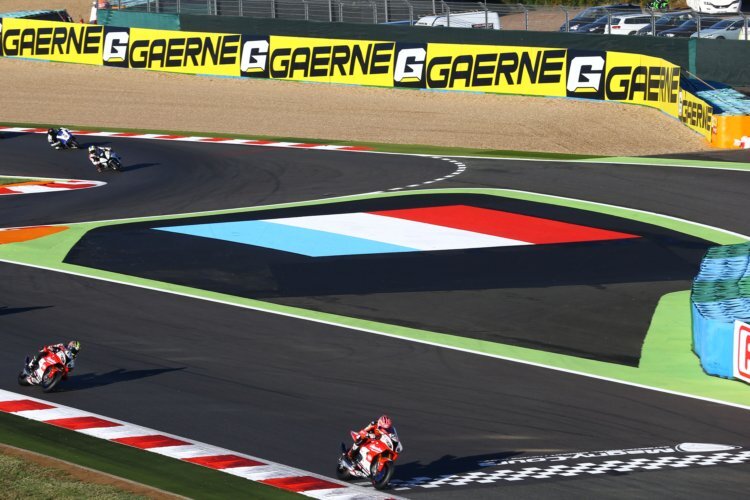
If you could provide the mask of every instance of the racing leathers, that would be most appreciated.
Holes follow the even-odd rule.
[[[61,142],[57,139],[57,135],[58,131],[54,129],[49,129],[47,132],[47,139],[50,146],[56,149],[61,149]]]
[[[347,454],[347,459],[353,464],[355,464],[359,448],[369,439],[377,439],[386,432],[382,430],[376,421],[372,421],[364,428],[357,433],[355,438],[353,432],[352,434],[354,438],[354,442],[351,448]]]
[[[75,361],[75,356],[64,343],[45,346],[33,357],[29,364],[29,369],[32,374],[37,369],[39,361],[44,357],[51,352],[57,354],[61,361],[67,366],[70,372],[74,369]]]
[[[93,146],[89,148],[89,152],[88,157],[91,162],[97,169],[97,171],[101,172],[107,164],[107,159],[105,156],[103,148],[95,147]]]

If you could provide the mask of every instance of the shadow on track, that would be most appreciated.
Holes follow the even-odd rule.
[[[43,306],[21,307],[14,308],[12,307],[2,306],[0,309],[0,315],[6,315],[26,312],[39,309],[44,309],[49,308],[54,306]]]
[[[128,370],[120,368],[109,372],[100,374],[94,373],[87,373],[79,375],[73,375],[65,384],[60,387],[59,392],[68,392],[86,389],[123,382],[127,382],[139,379],[185,369],[184,366],[179,368],[167,368],[140,370]]]
[[[123,166],[122,171],[131,171],[154,166],[159,165],[159,163],[138,163],[138,164]]]
[[[404,464],[398,463],[396,469],[393,479],[407,480],[418,477],[438,477],[444,475],[458,474],[475,471],[483,469],[479,464],[486,461],[500,461],[507,460],[522,453],[518,451],[510,451],[490,454],[478,455],[463,457],[458,457],[450,455],[445,455],[439,459],[424,466],[418,462],[412,462]]]

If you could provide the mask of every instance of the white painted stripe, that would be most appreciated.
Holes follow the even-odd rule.
[[[102,439],[109,440],[122,438],[147,435],[154,432],[150,429],[130,424],[120,425],[121,426],[84,429],[79,430],[81,433]]]
[[[62,187],[56,187],[41,185],[25,185],[23,186],[13,186],[7,187],[7,189],[16,192],[20,194],[27,194],[47,192],[64,191],[68,191],[72,188]]]
[[[17,401],[21,400],[34,399],[22,394],[20,394],[0,389],[0,401]]]
[[[305,496],[322,500],[328,499],[345,500],[360,500],[372,497],[368,495],[363,495],[344,488],[336,488],[334,489],[324,489],[305,491],[299,493]]]
[[[194,445],[189,445],[171,446],[155,448],[151,449],[152,452],[173,458],[180,459],[226,454],[226,451],[219,448]]]
[[[268,222],[366,239],[421,250],[440,250],[525,245],[530,243],[500,237],[396,218],[365,213],[352,213],[265,220]]]
[[[226,469],[222,469],[224,472],[251,480],[258,481],[266,479],[293,477],[300,475],[300,471],[296,471],[293,469],[282,466],[274,465],[262,465],[264,466],[246,467],[238,467]]]
[[[70,408],[60,407],[50,409],[30,410],[13,413],[19,416],[33,420],[40,421],[45,421],[66,418],[81,417],[90,415],[89,413]]]

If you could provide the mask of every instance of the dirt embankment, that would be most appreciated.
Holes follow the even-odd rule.
[[[476,148],[612,155],[648,155],[704,150],[707,146],[702,139],[677,121],[655,110],[631,105],[546,98],[388,89],[247,79],[228,79],[0,58],[0,86],[3,96],[0,118],[7,122],[42,122],[96,126],[225,133],[410,144],[422,144]],[[68,101],[54,89],[69,89],[71,97]]]

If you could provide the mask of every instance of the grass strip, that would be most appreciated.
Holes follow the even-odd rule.
[[[0,490],[4,499],[52,498],[63,499],[95,498],[106,500],[137,500],[149,498],[109,485],[91,483],[76,478],[66,471],[53,467],[44,466],[17,456],[8,455],[0,452]]]
[[[112,443],[80,433],[59,428],[13,415],[0,413],[0,442],[13,446],[56,458],[190,498],[213,499],[239,498],[280,500],[298,498],[297,495],[262,484],[221,472],[142,450]],[[44,498],[57,498],[56,494]]]
[[[7,177],[0,177],[0,185],[18,184],[19,183],[31,182],[38,179],[21,178]]]

